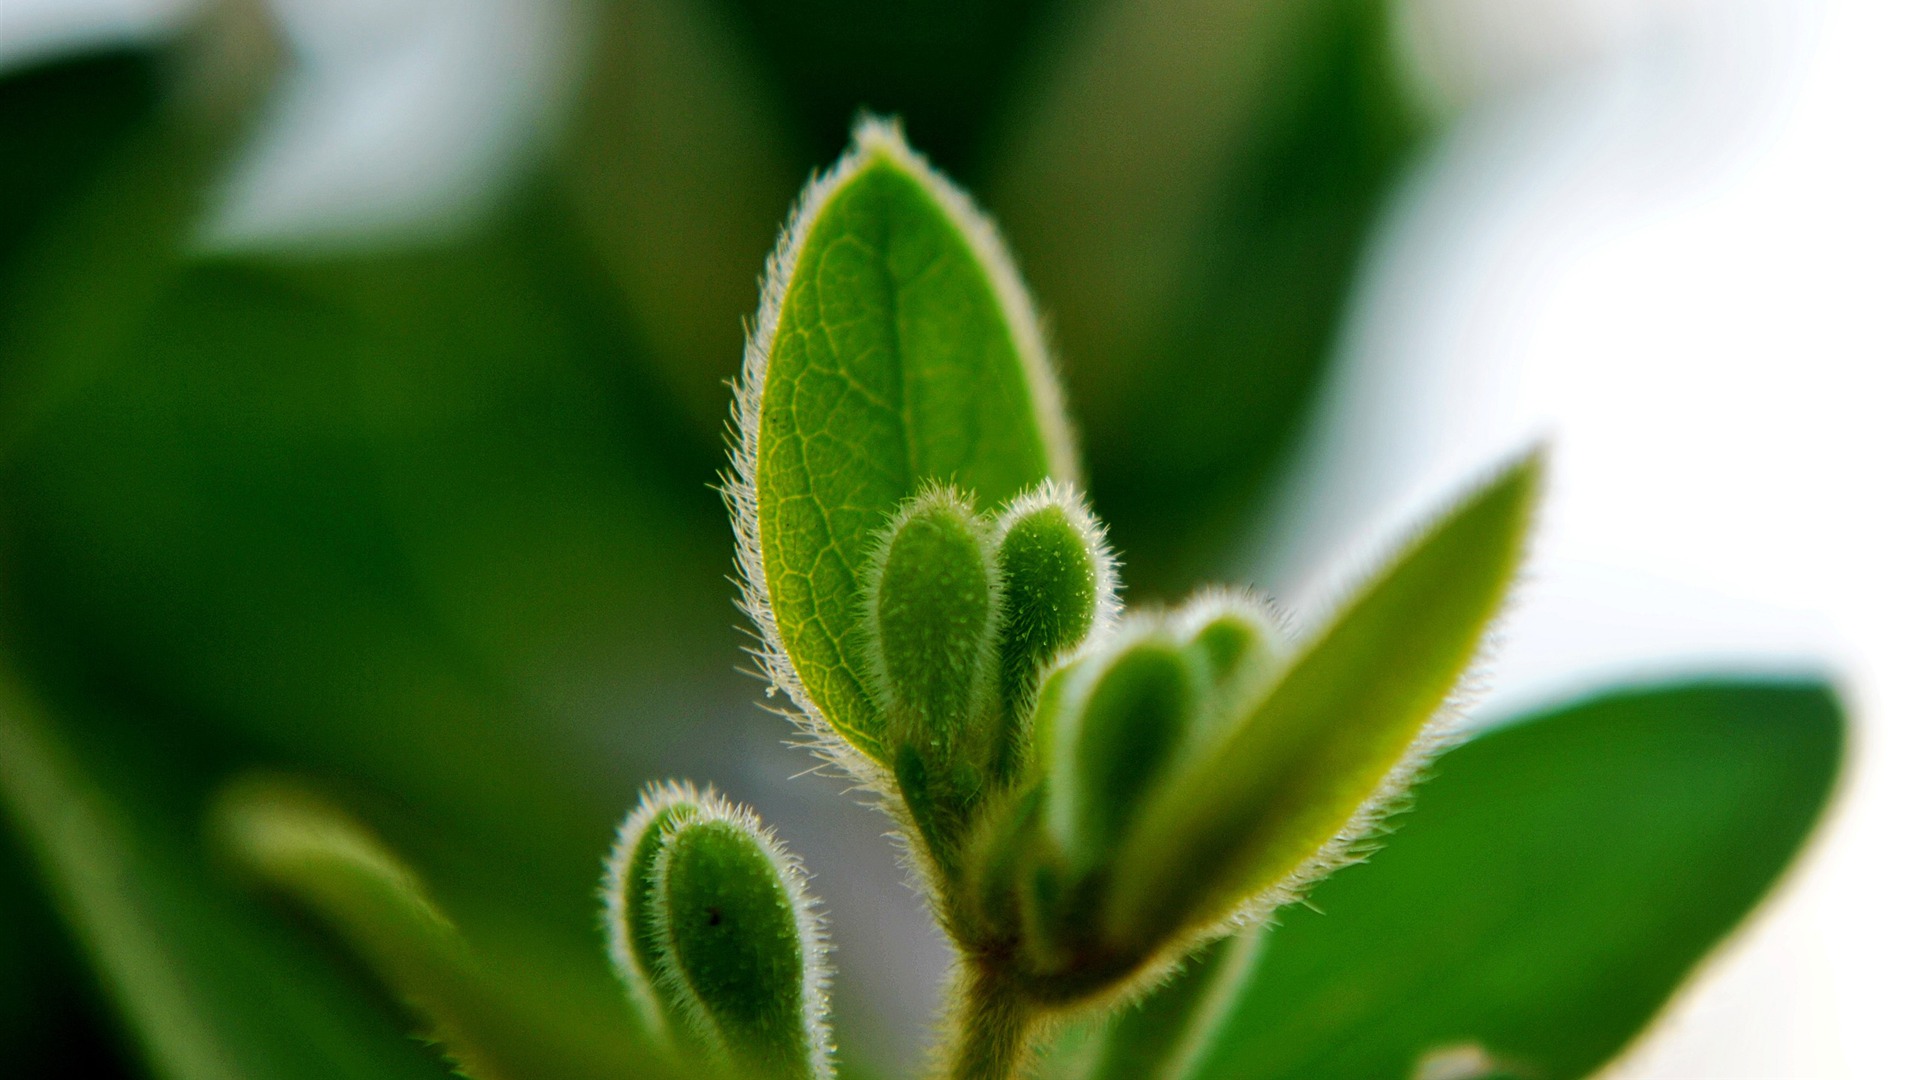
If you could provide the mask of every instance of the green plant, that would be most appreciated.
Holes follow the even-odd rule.
[[[1530,457],[1470,496],[1301,646],[1288,648],[1276,619],[1255,602],[1208,596],[1174,611],[1115,618],[1117,581],[1100,527],[1072,490],[1074,452],[1031,306],[989,223],[882,123],[864,121],[846,158],[806,192],[769,271],[738,406],[739,444],[730,494],[763,665],[825,753],[901,822],[920,881],[960,957],[945,1070],[956,1079],[1015,1075],[1037,1024],[1135,995],[1204,943],[1262,916],[1339,862],[1430,752],[1438,737],[1430,724],[1473,657],[1517,562],[1540,463]]]
[[[176,266],[174,229],[208,155],[205,132],[167,129],[139,144],[74,219],[125,236],[100,268],[62,231],[39,260],[0,269],[67,303],[0,326],[28,388],[8,398],[9,668],[0,680],[0,800],[59,913],[156,1072],[173,1080],[444,1075],[411,1050],[381,1005],[298,929],[316,920],[415,1016],[416,1029],[461,1073],[480,1078],[820,1075],[832,1067],[822,926],[795,862],[750,812],[688,785],[653,785],[620,833],[603,888],[609,966],[569,967],[588,889],[555,889],[590,863],[559,840],[571,778],[524,767],[540,737],[484,719],[539,696],[501,676],[576,641],[531,597],[644,582],[593,629],[649,619],[648,671],[673,669],[685,595],[658,582],[718,578],[721,540],[680,503],[704,434],[660,417],[654,399],[701,399],[704,368],[668,366],[667,391],[604,370],[637,354],[543,196],[514,205],[505,225],[462,247],[396,258],[291,265],[202,257]],[[1841,744],[1839,711],[1820,684],[1746,680],[1623,689],[1473,738],[1445,756],[1384,840],[1383,820],[1459,734],[1449,724],[1464,676],[1519,560],[1543,465],[1539,454],[1512,461],[1435,518],[1331,613],[1295,633],[1263,601],[1234,591],[1122,612],[1119,566],[1081,492],[1079,456],[1032,303],[994,231],[954,188],[878,122],[803,199],[770,266],[736,415],[733,516],[747,606],[761,632],[760,659],[817,751],[854,779],[899,827],[911,873],[957,952],[936,1072],[953,1078],[1581,1077],[1602,1066],[1639,1030],[1791,858],[1824,803]],[[1255,170],[1288,177],[1272,203],[1224,197],[1193,233],[1229,235],[1230,257],[1176,283],[1074,196],[1092,186],[1111,207],[1178,209],[1166,185],[1235,189],[1233,139],[1191,121],[1218,103],[1169,93],[1144,131],[1186,139],[1164,161],[1181,175],[1090,175],[1079,153],[1098,125],[1071,105],[1127,81],[1098,65],[1070,71],[1055,107],[992,174],[1063,332],[1111,365],[1075,393],[1087,403],[1092,480],[1134,562],[1130,579],[1180,582],[1234,516],[1297,422],[1366,219],[1420,124],[1383,91],[1375,5],[1301,5],[1299,117],[1262,132]],[[638,233],[669,246],[655,265],[621,265],[664,352],[714,332],[696,316],[735,312],[675,278],[729,282],[715,222],[644,205]],[[438,849],[451,805],[484,823],[471,829],[484,862],[502,836],[566,868],[492,877]],[[198,756],[173,747],[155,712],[230,726]],[[599,424],[609,397],[645,419],[643,439]],[[265,665],[243,647],[283,625],[299,627]],[[398,539],[368,524],[367,504],[401,506]],[[468,609],[463,573],[514,598]],[[1228,102],[1253,113],[1260,76],[1250,64]],[[222,360],[271,354],[286,382]],[[327,782],[248,770],[289,759]],[[1144,244],[1146,256],[1190,257],[1203,243]],[[416,814],[355,787],[401,788]],[[1152,53],[1152,19],[1118,35]],[[516,400],[563,403],[527,425]],[[747,123],[716,130],[760,154]],[[259,574],[287,545],[296,573]]]
[[[734,474],[726,490],[739,538],[738,561],[765,677],[789,698],[811,745],[897,820],[910,867],[957,957],[937,1074],[955,1080],[1024,1076],[1049,1038],[1109,1020],[1092,1053],[1098,1075],[1189,1076],[1237,994],[1287,991],[1248,983],[1264,923],[1330,872],[1358,858],[1452,733],[1456,697],[1518,566],[1544,460],[1534,453],[1505,466],[1414,536],[1323,623],[1296,635],[1258,598],[1213,590],[1169,611],[1122,612],[1116,564],[1097,519],[1073,488],[1074,450],[1032,307],[991,225],[885,123],[864,120],[842,162],[807,188],[769,268],[737,405]],[[645,1067],[816,1080],[831,1074],[822,931],[796,862],[747,811],[683,784],[653,787],[620,832],[604,888],[610,958],[631,992]],[[334,922],[418,1009],[457,1066],[479,1077],[547,1073],[577,1054],[503,1023],[514,992],[476,969],[411,876],[338,812],[272,785],[233,792],[221,817],[239,859]],[[1531,1075],[1537,1066],[1499,1044],[1431,1037],[1408,1067],[1418,1075]],[[1819,769],[1790,821],[1804,829],[1818,800]],[[1536,792],[1511,811],[1552,815],[1554,792]],[[1498,778],[1454,797],[1505,797]],[[1291,945],[1282,931],[1270,948],[1283,964]],[[1363,941],[1356,964],[1385,944]],[[1831,707],[1800,692],[1815,716]]]

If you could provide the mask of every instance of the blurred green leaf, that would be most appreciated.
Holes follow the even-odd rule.
[[[1700,961],[1760,900],[1802,844],[1832,789],[1844,739],[1841,709],[1829,687],[1807,682],[1702,681],[1613,691],[1480,736],[1441,759],[1408,816],[1366,864],[1338,873],[1313,892],[1313,909],[1288,908],[1199,1080],[1374,1080],[1408,1076],[1429,1053],[1482,1058],[1532,1080],[1586,1077],[1613,1057],[1639,1032]]]
[[[112,338],[51,335],[33,359],[48,370],[90,369],[47,407],[3,476],[10,513],[6,555],[22,610],[43,645],[110,659],[130,678],[253,740],[533,832],[573,814],[584,897],[606,821],[626,798],[627,777],[603,777],[607,808],[582,815],[558,726],[591,721],[570,711],[647,672],[718,673],[727,660],[724,527],[697,457],[677,448],[675,426],[650,413],[655,397],[599,300],[605,295],[537,212],[448,250],[304,261],[228,258],[169,262],[139,295],[87,297],[82,274],[61,310],[84,322],[125,324]]]
[[[515,993],[511,982],[485,966],[452,923],[428,895],[414,871],[359,822],[332,803],[288,780],[254,775],[229,784],[216,801],[213,826],[225,854],[262,881],[304,903],[343,935],[399,996],[426,1019],[428,1039],[440,1046],[462,1074],[478,1080],[549,1080],[554,1077],[632,1080],[663,1074],[663,1068],[641,1051],[638,1031],[621,1023],[602,1030],[582,1023],[580,1017],[537,1007],[535,999]]]
[[[975,0],[963,4],[940,0],[718,0],[758,65],[770,74],[813,162],[830,161],[842,144],[848,117],[863,109],[909,118],[917,145],[961,176],[973,174],[986,135],[1009,95],[1021,60],[1052,13],[1066,6],[1058,0]]]
[[[8,672],[0,684],[0,809],[23,840],[60,910],[156,1073],[175,1080],[290,1080],[345,1077],[425,1079],[445,1074],[327,963],[214,882],[198,849],[196,816],[140,792],[141,780],[125,778],[127,767],[158,764],[140,754],[107,754],[108,760],[82,763],[55,734],[40,706]]]
[[[472,935],[585,1015],[624,1016],[620,992],[598,955],[591,900],[600,851],[652,743],[634,734],[700,716],[684,704],[731,674],[725,522],[710,468],[638,357],[615,296],[549,189],[534,182],[483,231],[418,251],[215,256],[188,251],[222,132],[167,123],[141,133],[34,243],[20,289],[5,297],[4,463],[0,463],[0,579],[26,667],[56,674],[82,698],[133,699],[154,728],[168,732],[167,761],[196,775],[267,763],[347,777],[377,793],[370,815],[404,834]],[[61,724],[62,737],[92,736],[87,722]]]
[[[91,180],[154,116],[161,97],[156,56],[140,51],[117,51],[41,64],[0,78],[0,167],[0,297],[13,292],[15,262],[43,228],[90,185]]]
[[[748,361],[734,505],[748,572],[769,648],[785,652],[775,677],[798,679],[788,691],[860,751],[880,762],[888,757],[876,704],[863,685],[858,641],[865,612],[860,588],[872,545],[892,512],[929,482],[955,485],[988,508],[1049,477],[1070,478],[1074,455],[1032,310],[997,241],[962,195],[909,150],[897,131],[877,121],[865,121],[842,163],[804,193],[770,279]]]
[[[598,5],[587,75],[560,158],[560,172],[585,234],[619,286],[648,359],[690,422],[688,437],[718,462],[728,400],[727,381],[737,374],[743,341],[742,321],[754,307],[756,282],[790,196],[805,172],[774,107],[774,96],[733,31],[713,5],[695,0],[602,0]]]
[[[1252,502],[1282,469],[1301,432],[1324,371],[1366,241],[1394,181],[1431,124],[1399,83],[1388,3],[1377,0],[1109,0],[1084,6],[1035,76],[986,191],[1057,334],[1076,412],[1083,420],[1093,494],[1131,568],[1136,595],[1182,591],[1230,550]]]

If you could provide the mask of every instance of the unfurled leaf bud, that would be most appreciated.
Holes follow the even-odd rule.
[[[1202,667],[1214,688],[1225,688],[1248,675],[1277,662],[1281,641],[1278,618],[1268,605],[1249,595],[1220,591],[1203,595],[1185,604],[1177,617],[1182,636],[1188,643],[1188,652]]]
[[[1206,680],[1205,704],[1196,723],[1195,746],[1209,745],[1244,714],[1250,694],[1257,694],[1275,673],[1280,660],[1282,641],[1279,618],[1267,603],[1246,594],[1221,591],[1204,594],[1185,604],[1173,619],[1185,650]]]
[[[1002,594],[999,639],[999,688],[1011,729],[1005,739],[1009,749],[1017,750],[1027,737],[1022,727],[1043,671],[1060,655],[1081,643],[1098,624],[1111,619],[1117,606],[1111,556],[1105,545],[1103,531],[1077,496],[1050,483],[1023,496],[1000,515],[995,557]],[[1002,771],[1009,771],[1020,763],[1009,754]]]
[[[876,551],[870,589],[871,615],[868,628],[877,693],[893,745],[912,745],[930,770],[979,769],[992,733],[978,730],[991,688],[987,681],[994,616],[994,586],[983,526],[960,495],[936,487],[909,501],[891,522]]]
[[[1063,673],[1069,681],[1062,689],[1059,707],[1050,720],[1053,762],[1050,772],[1049,824],[1076,871],[1085,871],[1108,858],[1135,812],[1180,751],[1200,703],[1201,674],[1179,643],[1156,624],[1144,624],[1146,628],[1131,641],[1124,640],[1096,662],[1082,663]]]
[[[750,812],[683,785],[668,785],[650,790],[624,827],[610,863],[605,895],[611,951],[644,1010],[655,1008],[678,1040],[710,1058],[754,1075],[812,1080],[830,1075],[829,1044],[825,1028],[823,936],[797,862],[768,834]]]

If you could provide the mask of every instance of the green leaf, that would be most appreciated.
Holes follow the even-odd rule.
[[[379,1080],[419,1080],[446,1075],[326,961],[216,884],[195,844],[195,825],[125,772],[129,764],[121,754],[93,751],[89,758],[108,763],[99,780],[49,724],[40,704],[8,672],[0,673],[0,810],[21,839],[58,909],[156,1075],[174,1080],[322,1080],[348,1076]]]
[[[1209,943],[1182,963],[1181,968],[1151,994],[1120,1013],[1100,1035],[1098,1055],[1083,1080],[1189,1080],[1210,1049],[1267,943],[1262,928],[1253,928]]]
[[[1292,663],[1242,721],[1153,796],[1115,863],[1113,900],[1107,914],[1109,941],[1153,946],[1180,930],[1205,928],[1270,889],[1294,890],[1338,861],[1341,848],[1367,829],[1378,806],[1405,786],[1422,754],[1422,737],[1480,648],[1482,633],[1499,608],[1519,562],[1542,466],[1536,454],[1525,458],[1465,501],[1377,578]]]
[[[789,196],[806,172],[778,120],[775,95],[720,11],[698,0],[597,0],[591,5],[593,44],[558,166],[583,229],[616,282],[664,390],[690,421],[688,439],[705,452],[717,451],[726,409],[726,378],[739,364],[740,316],[753,304],[755,280]]]
[[[524,991],[516,991],[487,966],[432,899],[414,871],[358,821],[332,803],[288,780],[252,775],[230,783],[216,799],[211,826],[224,854],[251,877],[303,903],[335,930],[426,1023],[426,1037],[438,1044],[463,1075],[479,1080],[619,1080],[662,1075],[662,1069],[629,1040],[569,1030],[567,1019],[544,1011]]]
[[[118,50],[34,66],[0,77],[0,158],[9,164],[0,174],[0,297],[11,293],[16,260],[91,182],[157,111],[161,99],[158,58],[147,52]]]
[[[640,916],[627,912],[635,928],[650,934],[661,962],[646,971],[655,992],[687,1032],[723,1061],[752,1075],[787,1080],[822,1080],[831,1075],[831,1046],[826,1024],[824,938],[813,900],[806,894],[798,862],[770,836],[751,812],[704,794],[665,824],[651,868],[650,910]],[[651,794],[640,807],[674,806],[670,798],[687,789],[667,789],[668,800]]]
[[[906,147],[896,128],[867,120],[855,132],[855,145],[833,170],[806,190],[769,269],[737,408],[739,429],[730,496],[752,611],[762,631],[768,673],[818,728],[832,731],[874,762],[886,760],[878,707],[863,685],[860,656],[861,574],[875,537],[898,505],[930,482],[955,485],[991,507],[1046,479],[1071,479],[1072,449],[1031,306],[991,228],[961,194]]]
[[[871,572],[871,623],[865,630],[873,656],[871,693],[881,707],[886,733],[892,746],[913,744],[930,767],[943,771],[972,766],[977,784],[995,748],[980,714],[993,690],[988,671],[994,623],[994,585],[984,525],[959,493],[937,487],[910,502],[881,535]]]
[[[1611,691],[1480,736],[1444,757],[1384,849],[1315,888],[1313,910],[1291,908],[1196,1080],[1371,1080],[1409,1076],[1424,1058],[1481,1056],[1531,1080],[1572,1080],[1592,1074],[1630,1043],[1708,952],[1757,904],[1800,848],[1832,790],[1845,736],[1841,709],[1830,687],[1815,682],[1705,681]]]
[[[1064,669],[1055,677],[1070,681],[1060,707],[1052,717],[1055,758],[1049,771],[1051,829],[1076,870],[1084,872],[1111,859],[1114,848],[1152,791],[1160,784],[1187,739],[1199,704],[1201,674],[1179,643],[1151,632],[1100,657]]]
[[[999,642],[999,697],[1008,714],[1003,720],[1010,728],[1003,738],[1004,745],[1020,753],[1002,764],[1001,775],[1009,775],[1021,764],[1027,732],[1022,728],[1043,672],[1060,656],[1080,644],[1099,625],[1113,621],[1118,606],[1113,556],[1106,546],[1103,529],[1078,496],[1048,485],[1019,499],[1000,516],[995,559],[1001,593]]]
[[[623,822],[613,850],[608,856],[601,894],[603,922],[610,962],[625,984],[645,1027],[662,1045],[668,1045],[670,1030],[657,987],[667,977],[654,904],[658,881],[658,859],[668,830],[696,817],[700,811],[700,793],[685,784],[671,783],[648,786],[637,806]]]

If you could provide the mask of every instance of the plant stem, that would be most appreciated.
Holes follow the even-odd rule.
[[[972,961],[962,977],[959,1007],[954,1018],[944,1072],[945,1080],[1012,1080],[1020,1074],[1024,1065],[1035,1018],[1034,1012],[999,974],[982,961]]]

